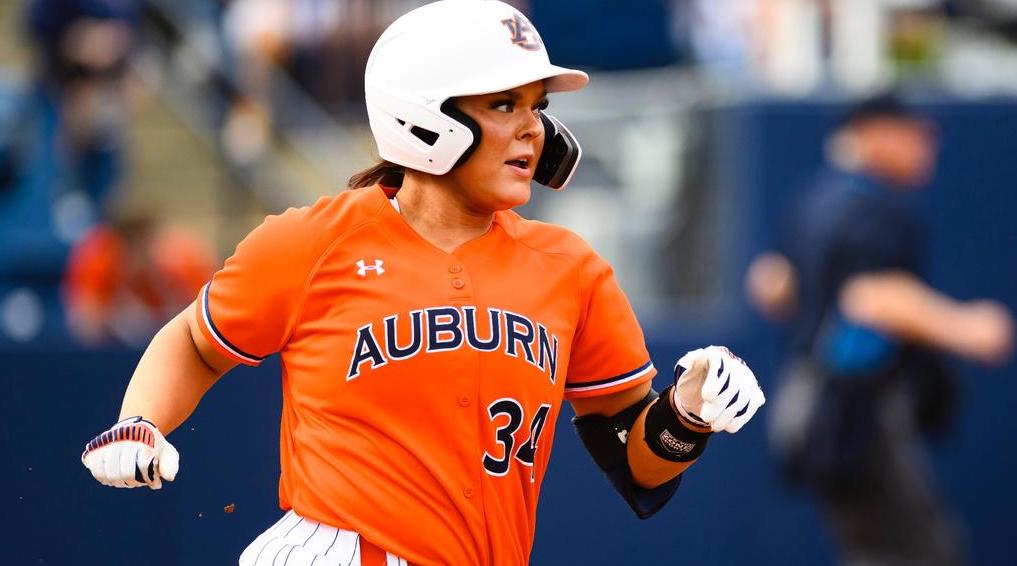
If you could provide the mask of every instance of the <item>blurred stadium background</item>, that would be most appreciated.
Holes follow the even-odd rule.
[[[162,322],[183,307],[244,234],[269,214],[342,190],[348,175],[374,161],[362,100],[362,69],[374,39],[394,17],[423,2],[406,0],[5,0],[0,1],[0,360],[0,428],[6,564],[227,564],[275,518],[279,396],[278,365],[236,370],[221,381],[173,440],[184,458],[179,481],[160,492],[110,490],[95,483],[77,460],[84,441],[111,422],[141,349]],[[958,298],[991,297],[1017,308],[1017,28],[1017,0],[532,0],[515,2],[533,18],[556,62],[590,70],[593,83],[581,93],[552,99],[550,111],[568,123],[584,144],[584,161],[574,183],[561,195],[537,188],[523,215],[571,226],[613,263],[644,324],[651,352],[661,369],[690,346],[727,343],[753,366],[765,389],[772,387],[786,337],[751,313],[740,287],[750,257],[774,244],[776,223],[791,194],[823,160],[823,139],[846,104],[892,85],[940,124],[942,161],[927,199],[934,216],[933,284]],[[656,518],[639,523],[610,489],[563,421],[542,498],[533,565],[675,563],[830,564],[836,559],[812,506],[780,485],[761,418],[735,437],[718,440],[687,478],[675,501]],[[1012,397],[1017,396],[1017,366],[991,370],[963,365],[965,398],[957,429],[932,452],[946,498],[963,523],[974,564],[1011,564],[1015,506]]]

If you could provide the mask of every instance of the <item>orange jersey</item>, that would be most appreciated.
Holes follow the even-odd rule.
[[[321,199],[315,205],[271,216],[245,239],[200,294],[197,313],[207,340],[233,359],[254,366],[271,353],[280,352],[283,375],[280,506],[329,525],[355,531],[384,549],[420,565],[526,564],[532,547],[538,497],[563,399],[614,393],[650,380],[655,373],[638,323],[608,264],[578,237],[563,228],[523,219],[513,212],[498,212],[489,231],[448,254],[428,243],[405,222],[379,185]]]

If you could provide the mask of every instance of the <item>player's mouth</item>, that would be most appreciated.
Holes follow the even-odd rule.
[[[508,165],[518,174],[528,177],[532,176],[532,167],[534,159],[532,155],[524,155],[504,162]]]

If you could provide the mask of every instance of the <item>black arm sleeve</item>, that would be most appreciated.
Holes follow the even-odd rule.
[[[657,398],[657,392],[651,391],[643,400],[611,417],[600,415],[588,415],[573,418],[573,424],[585,447],[599,467],[607,476],[613,486],[640,519],[646,519],[658,512],[674,495],[681,481],[681,475],[655,488],[649,489],[637,485],[632,476],[628,461],[627,450],[627,441],[631,427],[643,409]]]

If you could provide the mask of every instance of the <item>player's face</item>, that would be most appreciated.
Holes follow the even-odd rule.
[[[544,143],[544,132],[538,111],[547,107],[547,94],[541,80],[502,92],[463,97],[456,100],[458,108],[477,122],[482,132],[479,146],[463,165],[449,173],[471,208],[488,212],[512,208],[526,203],[530,197],[530,183]]]

